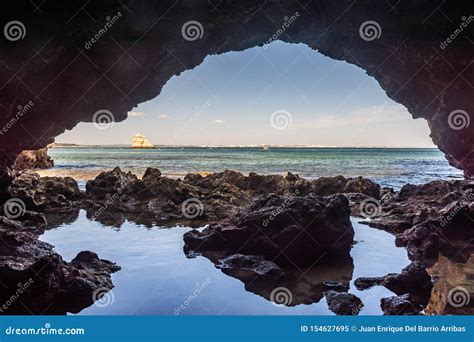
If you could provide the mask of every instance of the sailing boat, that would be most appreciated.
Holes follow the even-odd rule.
[[[131,148],[153,148],[154,146],[154,145],[150,143],[148,139],[143,135],[139,133],[138,133],[133,137],[132,144]]]

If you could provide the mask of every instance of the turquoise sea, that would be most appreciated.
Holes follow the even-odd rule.
[[[69,175],[81,182],[94,177],[101,171],[109,170],[117,166],[141,176],[147,167],[159,168],[166,176],[181,177],[190,172],[218,172],[229,168],[243,173],[256,172],[262,174],[284,174],[292,172],[306,178],[317,178],[323,176],[343,175],[349,177],[363,176],[371,179],[383,185],[398,188],[407,183],[423,183],[437,179],[462,178],[462,173],[449,165],[441,152],[437,149],[375,148],[284,148],[270,147],[267,151],[261,148],[199,147],[166,147],[151,149],[133,149],[126,147],[55,147],[48,152],[55,162],[55,168],[41,173],[46,174]]]

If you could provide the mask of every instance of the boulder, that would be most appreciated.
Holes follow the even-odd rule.
[[[13,167],[14,170],[18,171],[40,169],[46,169],[50,168],[54,166],[54,162],[51,157],[47,153],[48,149],[47,147],[37,150],[25,150],[20,153],[16,158]]]
[[[46,211],[65,211],[74,210],[77,203],[83,199],[84,195],[80,190],[76,181],[70,177],[40,177],[38,174],[31,171],[24,171],[16,175],[8,189],[8,193],[11,198],[17,200],[21,200],[22,205],[29,209],[45,212]]]
[[[278,260],[277,263],[294,264],[310,264],[325,254],[347,256],[353,243],[354,232],[349,218],[350,212],[347,198],[341,195],[326,197],[311,196],[286,198],[278,195],[273,194],[260,197],[249,207],[223,223],[209,226],[201,232],[195,230],[184,234],[185,250],[199,252],[210,250],[227,251],[231,254],[240,253],[251,255],[261,255],[270,260]]]
[[[340,292],[331,290],[324,293],[329,309],[333,312],[338,315],[357,315],[360,311],[363,306],[362,300],[356,296],[352,294],[345,292]]]
[[[21,222],[12,225],[0,217],[0,278],[2,282],[2,290],[0,294],[0,300],[3,304],[0,308],[0,314],[57,314],[76,313],[93,303],[98,298],[95,294],[108,292],[113,286],[111,278],[111,273],[118,271],[120,267],[109,261],[99,259],[93,252],[82,252],[69,263],[64,261],[54,250],[53,246],[38,239],[39,231],[27,230]]]

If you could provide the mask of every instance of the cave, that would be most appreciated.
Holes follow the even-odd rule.
[[[396,2],[354,1],[234,1],[205,2],[187,1],[135,1],[128,2],[105,1],[93,2],[71,1],[66,9],[57,1],[38,3],[23,1],[5,4],[4,36],[1,42],[0,140],[3,187],[9,182],[8,173],[20,151],[39,149],[54,141],[55,137],[79,123],[97,120],[97,113],[106,112],[113,121],[123,121],[134,107],[159,95],[163,86],[172,77],[201,64],[205,57],[264,45],[276,40],[291,43],[302,43],[328,57],[356,65],[376,79],[389,98],[405,106],[413,117],[427,119],[433,142],[445,155],[450,164],[463,171],[466,178],[474,178],[474,137],[470,117],[474,109],[472,105],[474,77],[472,62],[472,4],[464,1],[462,5],[439,1]]]

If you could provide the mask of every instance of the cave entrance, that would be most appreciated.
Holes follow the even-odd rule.
[[[84,123],[56,138],[57,145],[49,153],[56,161],[56,169],[43,172],[71,176],[84,180],[89,179],[102,170],[120,166],[141,175],[148,166],[160,168],[165,175],[182,176],[189,172],[214,172],[232,169],[242,172],[277,173],[293,172],[308,178],[339,175],[369,177],[391,186],[419,176],[419,183],[434,178],[461,174],[450,166],[429,138],[429,129],[425,119],[414,120],[404,107],[389,99],[376,80],[354,65],[326,57],[304,44],[292,44],[276,41],[270,44],[241,51],[209,56],[198,66],[170,79],[157,98],[141,104],[129,113],[126,121],[117,124],[107,119],[107,113],[97,113],[103,118],[94,123]],[[132,138],[139,133],[155,145],[155,149],[131,149]],[[82,148],[72,148],[64,144],[82,145]],[[108,147],[97,147],[84,145],[108,145]]]

